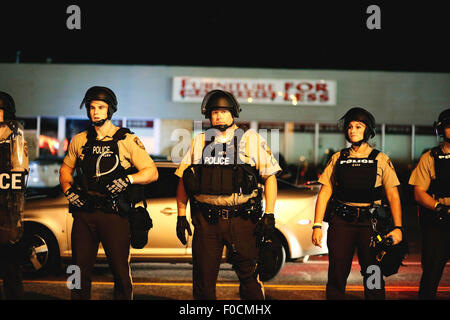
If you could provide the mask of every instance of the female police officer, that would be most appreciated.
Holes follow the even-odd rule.
[[[94,86],[87,91],[80,107],[84,105],[92,125],[89,129],[78,134],[71,141],[68,152],[60,169],[60,179],[61,187],[70,203],[69,209],[74,218],[72,231],[73,263],[79,266],[81,274],[81,288],[74,288],[71,292],[72,299],[90,299],[90,294],[92,270],[96,259],[99,242],[102,243],[114,276],[114,299],[132,299],[132,284],[129,263],[130,235],[130,226],[125,212],[131,205],[144,199],[131,199],[136,190],[133,184],[146,184],[157,180],[158,174],[156,167],[139,138],[126,129],[114,126],[110,120],[117,107],[117,98],[110,88]],[[73,175],[76,170],[79,181],[74,183]]]
[[[399,183],[394,168],[388,157],[370,146],[367,141],[375,135],[375,119],[369,112],[364,109],[356,107],[349,110],[340,120],[347,141],[351,143],[351,147],[336,153],[330,160],[319,180],[322,185],[316,204],[312,238],[313,245],[321,246],[322,234],[321,226],[328,206],[330,213],[327,241],[329,252],[329,259],[328,282],[326,288],[327,299],[344,299],[346,282],[351,269],[353,255],[356,248],[364,281],[365,299],[385,299],[384,282],[380,274],[379,285],[372,289],[368,288],[366,279],[372,274],[366,269],[375,262],[369,246],[373,231],[371,220],[371,216],[373,204],[381,199],[383,186],[392,212],[395,229],[386,236],[392,237],[394,245],[402,240],[401,206],[397,187]]]
[[[419,214],[422,239],[422,250],[421,257],[423,270],[419,290],[419,299],[435,299],[438,286],[445,266],[450,256],[450,109],[447,109],[440,113],[438,120],[434,125],[438,137],[440,136],[444,139],[439,146],[433,148],[422,155],[418,164],[412,173],[408,184],[414,185],[414,196],[419,205]]]
[[[181,178],[177,190],[178,219],[177,226],[177,235],[182,243],[186,245],[185,232],[191,233],[186,217],[186,206],[189,198],[191,206],[192,221],[195,228],[192,248],[193,260],[193,294],[195,299],[216,299],[215,288],[224,245],[228,247],[230,261],[240,280],[240,298],[255,300],[264,298],[263,288],[258,278],[257,260],[258,256],[257,242],[260,237],[269,235],[275,227],[274,208],[277,191],[277,184],[275,176],[281,169],[264,140],[252,129],[244,133],[234,122],[234,117],[238,117],[240,107],[232,93],[214,89],[206,95],[201,106],[202,114],[211,121],[213,128],[195,137],[191,144],[191,148],[185,156],[175,174]],[[262,185],[264,185],[264,194],[266,201],[264,217],[261,210]]]

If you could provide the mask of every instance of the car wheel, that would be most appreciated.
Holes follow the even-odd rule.
[[[39,225],[30,224],[25,226],[25,230],[23,240],[28,250],[28,257],[22,267],[24,274],[32,276],[43,276],[54,270],[59,260],[59,248],[56,239],[50,231],[44,227]]]
[[[266,242],[260,250],[260,255],[259,276],[260,280],[264,282],[269,281],[276,277],[284,266],[286,258],[286,251],[278,234],[275,234],[269,243]]]

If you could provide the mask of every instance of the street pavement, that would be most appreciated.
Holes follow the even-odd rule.
[[[133,282],[134,300],[156,300],[161,301],[192,300],[192,265],[188,263],[171,264],[167,263],[131,263]],[[304,300],[302,301],[325,300],[325,286],[327,281],[328,259],[327,254],[322,256],[312,256],[306,261],[299,261],[287,262],[279,275],[274,279],[264,284],[266,299],[273,301]],[[407,215],[404,220],[410,251],[398,273],[386,278],[386,300],[416,300],[421,273],[420,258],[420,238],[415,217]],[[25,300],[70,300],[70,291],[67,286],[68,274],[63,270],[58,274],[54,274],[41,278],[24,278]],[[95,267],[91,294],[93,300],[111,300],[113,292],[113,277],[107,264],[99,264]],[[224,263],[221,267],[217,283],[217,299],[222,300],[239,300],[239,289],[237,277],[230,264]],[[362,278],[356,255],[353,261],[351,272],[347,284],[347,295],[349,300],[363,300],[363,293]],[[441,280],[437,296],[438,300],[450,300],[450,265],[447,264]]]

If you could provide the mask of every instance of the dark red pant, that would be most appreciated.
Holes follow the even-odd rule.
[[[72,252],[73,264],[79,265],[81,273],[81,289],[71,289],[71,298],[75,300],[82,299],[90,299],[92,275],[93,268],[96,260],[99,244],[101,242],[105,251],[109,265],[114,277],[114,299],[128,300],[132,300],[132,282],[129,262],[130,254],[130,232],[128,219],[115,214],[107,213],[97,210],[91,213],[87,212],[79,212],[73,213],[74,220],[72,231]]]
[[[217,224],[211,224],[206,221],[200,212],[196,212],[193,217],[194,232],[193,241],[193,293],[194,299],[205,300],[216,300],[216,283],[219,271],[223,250],[225,244],[231,253],[229,262],[232,264],[240,282],[239,294],[242,299],[251,300],[259,300],[264,299],[264,294],[263,287],[256,274],[258,251],[254,234],[255,225],[250,220],[246,220],[240,217],[236,217],[227,219],[219,218]]]
[[[373,230],[369,221],[357,222],[349,222],[334,214],[331,219],[327,235],[327,244],[329,252],[329,259],[328,280],[326,288],[326,293],[327,299],[345,299],[345,292],[347,280],[351,270],[352,262],[355,250],[356,249],[363,279],[364,291],[366,299],[385,299],[384,279],[381,274],[380,289],[369,289],[367,286],[367,278],[373,274],[367,272],[368,266],[376,264],[374,257],[369,247],[370,239],[373,234]]]

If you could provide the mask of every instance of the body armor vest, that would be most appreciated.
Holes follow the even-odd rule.
[[[379,151],[374,149],[367,158],[349,158],[349,150],[348,148],[341,151],[340,155],[335,168],[335,181],[334,194],[337,200],[344,202],[366,203],[370,203],[381,199],[382,191],[382,187],[375,188],[375,186],[377,175],[377,162],[376,157],[379,153]]]
[[[429,192],[437,198],[445,198],[450,197],[450,154],[444,154],[441,147],[439,146],[432,149],[430,154],[434,159],[435,173],[436,179],[432,180],[430,185]]]
[[[204,194],[215,195],[230,195],[234,193],[238,193],[247,195],[252,194],[254,190],[258,189],[259,174],[255,167],[248,164],[242,163],[238,155],[239,142],[243,138],[235,135],[231,143],[214,144],[214,139],[203,147],[201,162],[190,166],[184,171],[183,180],[188,195]]]
[[[120,163],[120,158],[119,154],[118,141],[125,139],[125,135],[132,132],[127,128],[120,128],[113,136],[111,141],[100,141],[96,139],[96,132],[94,128],[89,128],[87,135],[87,142],[83,147],[83,160],[76,164],[82,169],[82,180],[81,184],[86,191],[93,191],[105,195],[109,194],[105,188],[106,184],[116,178],[128,174],[136,173],[137,169],[133,167],[125,170]],[[130,185],[126,191],[128,200],[132,203],[136,203],[144,199],[144,190],[142,185]]]

